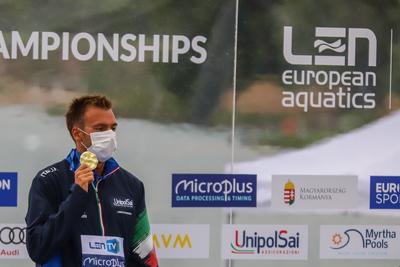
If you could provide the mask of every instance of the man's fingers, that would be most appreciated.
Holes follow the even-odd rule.
[[[92,181],[94,179],[93,175],[82,175],[84,176],[80,176],[79,179],[83,181]]]
[[[83,171],[89,171],[87,170],[91,171],[90,167],[87,165],[83,163],[83,164],[80,165],[76,171],[78,172]]]

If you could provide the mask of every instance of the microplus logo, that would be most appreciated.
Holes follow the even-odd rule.
[[[329,38],[347,38],[347,63],[346,60],[346,56],[318,55],[313,56],[311,55],[297,55],[293,54],[293,48],[292,35],[293,27],[289,26],[284,26],[284,46],[283,51],[285,60],[289,63],[293,65],[313,65],[348,66],[356,66],[356,46],[357,40],[367,40],[369,49],[368,56],[368,66],[373,66],[374,68],[377,64],[377,39],[375,34],[370,29],[362,28],[351,28],[319,27],[315,27],[315,37],[318,38],[322,37]],[[341,39],[331,43],[329,43],[320,39],[316,39],[314,43],[314,48],[318,48],[318,54],[326,50],[330,50],[337,53],[343,53],[346,49],[346,44],[342,43]]]
[[[172,174],[172,207],[256,207],[256,182],[256,175],[241,175],[219,174]]]
[[[371,176],[370,183],[370,209],[400,209],[400,176]]]
[[[9,207],[16,207],[17,205],[17,189],[18,185],[17,180],[17,173],[15,172],[0,172],[0,206]]]
[[[281,77],[283,87],[281,105],[286,108],[299,108],[306,112],[315,109],[374,109],[376,105],[376,99],[377,76],[376,72],[377,62],[377,37],[371,29],[359,28],[315,27],[315,39],[309,40],[310,46],[314,51],[307,54],[294,54],[297,41],[293,41],[293,34],[294,28],[290,26],[283,26],[283,41],[282,52],[284,60],[288,63],[288,68],[283,71]],[[368,45],[366,53],[357,52],[360,43]],[[301,66],[305,66],[303,70]]]

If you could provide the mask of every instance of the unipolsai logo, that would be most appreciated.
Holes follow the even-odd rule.
[[[315,36],[314,47],[317,51],[317,55],[300,55],[293,54],[293,26],[284,26],[283,49],[283,54],[286,61],[293,65],[319,65],[342,66],[356,66],[356,49],[358,41],[366,40],[368,43],[368,67],[376,67],[377,63],[377,38],[373,31],[367,28],[350,28],[328,27],[315,27]],[[347,55],[318,55],[319,54],[327,50],[335,53],[342,54],[347,51]],[[319,38],[337,38],[337,40],[329,42]],[[347,42],[343,40],[347,38]]]
[[[233,242],[231,243],[232,253],[241,255],[244,254],[267,254],[269,249],[298,249],[300,244],[300,233],[290,234],[285,228],[280,230],[275,230],[272,235],[263,235],[256,232],[250,234],[245,230],[235,230],[235,237]]]
[[[284,203],[289,205],[290,206],[294,204],[295,200],[295,185],[290,180],[285,184],[284,189]]]

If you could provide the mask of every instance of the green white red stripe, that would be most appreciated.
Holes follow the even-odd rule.
[[[139,214],[136,225],[135,232],[132,242],[133,252],[139,256],[148,267],[154,267],[158,266],[158,263],[153,243],[153,238],[150,231],[150,226],[148,218],[146,209],[141,213]]]

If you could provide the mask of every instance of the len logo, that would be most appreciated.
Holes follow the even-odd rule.
[[[293,53],[293,45],[292,36],[293,26],[284,26],[283,53],[285,60],[292,65],[314,65],[347,66],[356,66],[356,46],[357,40],[363,39],[368,41],[368,66],[376,67],[377,61],[377,39],[375,34],[370,29],[364,28],[352,28],[328,27],[315,27],[315,38],[339,38],[335,41],[330,43],[320,39],[316,39],[314,42],[314,46],[318,51],[318,53],[328,50],[338,53],[343,53],[347,48],[347,63],[346,60],[346,56],[342,55],[341,56],[335,55],[297,55]],[[342,44],[341,38],[347,38],[347,44]]]

